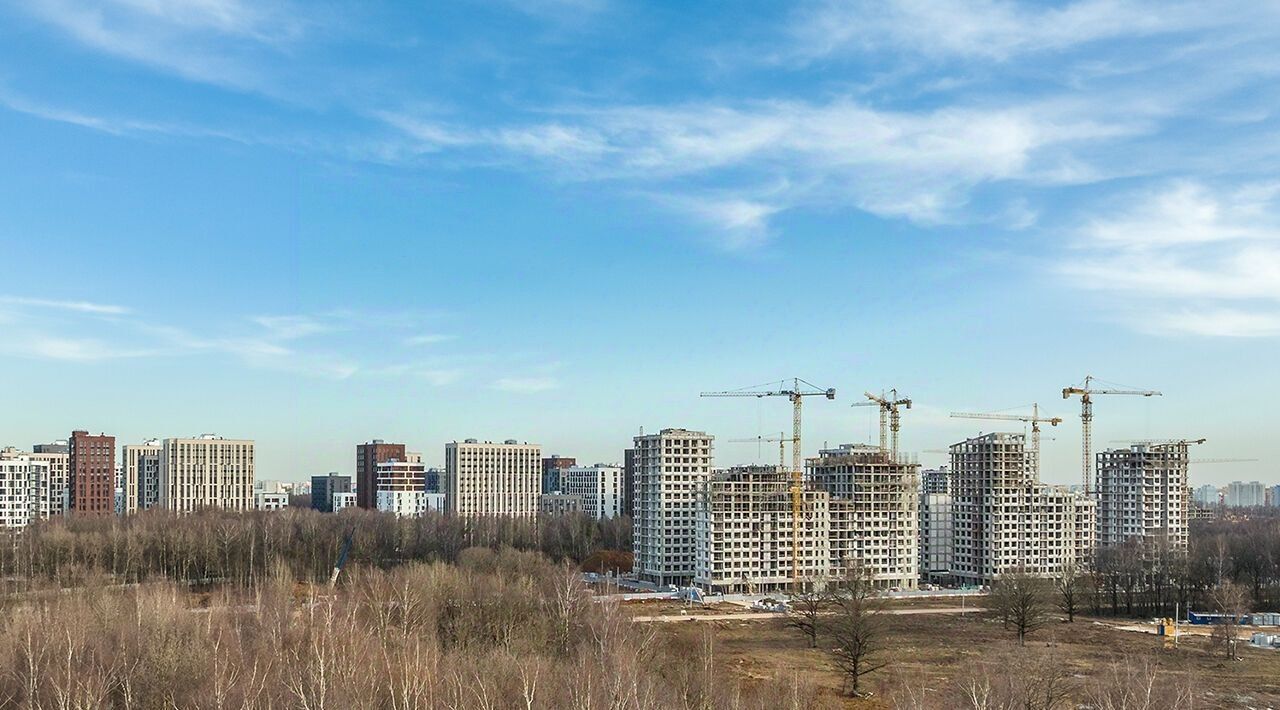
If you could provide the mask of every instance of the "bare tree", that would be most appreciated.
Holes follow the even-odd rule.
[[[1025,637],[1045,625],[1049,617],[1049,591],[1046,580],[1032,575],[1022,570],[1015,570],[1003,574],[996,580],[986,600],[989,610],[1001,620],[1006,628],[1012,626],[1016,631],[1020,645],[1025,645]]]
[[[1060,576],[1054,580],[1054,589],[1058,608],[1066,615],[1069,623],[1074,622],[1074,615],[1080,611],[1085,593],[1085,577],[1076,566],[1072,565],[1065,568]]]
[[[811,648],[816,648],[819,628],[819,617],[826,594],[822,592],[817,591],[812,580],[802,583],[800,589],[790,596],[785,619],[786,625],[803,633],[809,640]]]
[[[836,666],[844,676],[846,687],[851,694],[859,694],[860,678],[889,664],[880,653],[884,637],[883,616],[883,604],[878,597],[868,570],[859,565],[850,569],[842,583],[829,597],[831,614],[823,617],[822,627],[831,641],[830,653]]]
[[[1212,634],[1215,644],[1221,647],[1228,658],[1234,659],[1236,654],[1237,630],[1243,616],[1247,611],[1246,595],[1243,588],[1231,581],[1222,581],[1210,592],[1210,602],[1214,612],[1221,615],[1215,623]]]

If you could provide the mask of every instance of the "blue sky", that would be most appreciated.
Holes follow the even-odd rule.
[[[374,437],[405,441],[437,464],[449,439],[514,437],[587,460],[615,460],[640,427],[701,427],[724,440],[778,432],[790,423],[784,400],[699,400],[697,393],[799,376],[840,393],[806,410],[807,448],[872,437],[872,411],[848,408],[864,391],[896,387],[917,402],[904,421],[904,448],[933,450],[990,427],[946,416],[952,411],[1026,411],[1032,401],[1067,419],[1045,446],[1045,479],[1070,483],[1078,478],[1079,406],[1059,392],[1087,375],[1165,392],[1161,399],[1100,399],[1094,438],[1207,436],[1198,456],[1256,458],[1258,462],[1195,467],[1193,483],[1280,479],[1277,408],[1280,325],[1280,10],[1274,3],[992,2],[637,3],[624,0],[462,0],[450,3],[300,3],[236,0],[34,0],[0,3],[0,239],[6,267],[0,294],[0,442],[25,446],[81,428],[114,432],[121,442],[210,431],[259,441],[259,477],[292,479],[353,467],[354,443]],[[772,449],[721,441],[719,463],[772,460]]]

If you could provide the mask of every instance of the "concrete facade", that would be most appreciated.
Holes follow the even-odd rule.
[[[160,440],[151,440],[139,445],[125,445],[122,452],[124,468],[125,489],[124,514],[130,514],[156,507],[159,503],[160,473],[162,446]]]
[[[503,443],[481,442],[473,438],[460,442],[451,442],[445,446],[445,483],[446,509],[450,514],[462,517],[484,516],[533,517],[537,515],[542,487],[541,446],[508,440]]]
[[[662,585],[686,585],[692,582],[696,571],[698,494],[710,478],[713,458],[713,437],[698,431],[670,428],[655,434],[634,437],[634,496],[633,537],[634,571],[640,579]]]
[[[1135,444],[1127,449],[1115,449],[1098,453],[1096,459],[1096,486],[1098,545],[1103,546],[1117,546],[1135,539],[1147,551],[1162,548],[1185,553],[1188,545],[1187,513],[1188,493],[1187,487],[1189,458],[1187,444]]]
[[[926,492],[921,495],[920,516],[920,534],[919,555],[921,580],[929,583],[942,584],[951,582],[951,570],[953,563],[954,539],[954,524],[951,494]]]
[[[39,518],[41,480],[48,480],[49,465],[48,461],[36,460],[29,455],[24,454],[0,459],[0,528],[22,528]]]
[[[204,507],[211,507],[239,511],[254,510],[254,483],[255,479],[254,442],[250,440],[232,440],[212,435],[204,435],[197,438],[169,438],[162,441],[159,499],[162,506],[177,513],[188,513]]]
[[[559,469],[559,476],[562,493],[579,497],[582,502],[582,512],[596,519],[605,519],[617,517],[622,513],[623,499],[623,469],[617,465],[596,464],[592,466],[575,466]]]
[[[335,472],[327,473],[329,474],[312,476],[311,483],[312,509],[322,512],[335,512],[335,495],[345,493],[352,493],[352,480],[350,476],[340,475]]]

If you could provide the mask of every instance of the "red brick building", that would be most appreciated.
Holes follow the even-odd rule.
[[[69,508],[72,515],[113,515],[115,511],[115,437],[103,434],[91,435],[86,431],[78,430],[72,433],[68,441],[68,468]]]
[[[377,464],[392,460],[407,461],[405,444],[388,443],[376,439],[367,443],[357,445],[356,468],[356,498],[357,506],[364,509],[376,509],[377,497],[376,490]]]

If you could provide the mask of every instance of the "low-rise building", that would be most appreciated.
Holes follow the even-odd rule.
[[[564,493],[542,493],[539,498],[539,512],[544,515],[555,516],[581,512],[583,508],[582,498],[576,495]]]
[[[311,508],[321,512],[336,512],[335,495],[352,493],[352,476],[340,475],[334,471],[324,475],[316,475],[311,477]]]
[[[332,512],[336,513],[348,508],[355,508],[357,503],[355,492],[335,492],[332,496]]]
[[[255,509],[261,511],[270,511],[281,510],[289,506],[289,494],[285,492],[274,492],[262,490],[256,490],[254,493],[254,501]]]

